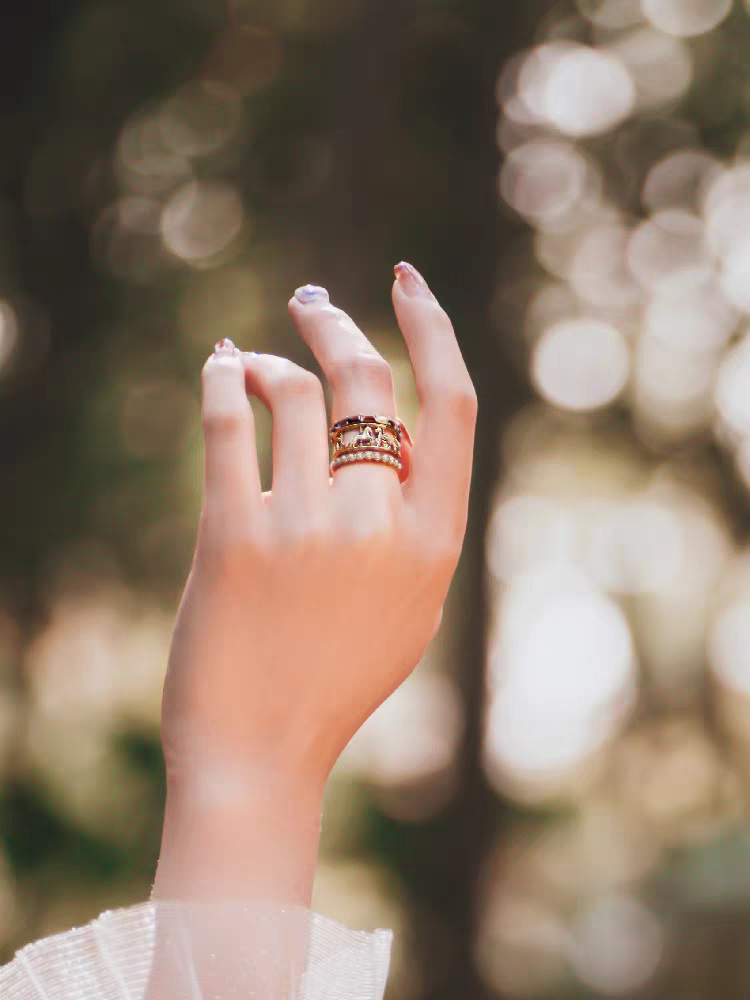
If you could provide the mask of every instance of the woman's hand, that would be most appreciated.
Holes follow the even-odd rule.
[[[162,740],[170,794],[193,818],[209,804],[234,803],[230,825],[236,824],[236,802],[247,800],[247,824],[264,808],[271,812],[283,801],[300,803],[311,829],[318,829],[321,790],[337,757],[366,718],[412,672],[438,628],[448,588],[461,551],[466,522],[477,400],[449,319],[419,275],[408,265],[397,265],[392,302],[413,363],[420,408],[403,484],[394,467],[356,461],[329,474],[328,418],[319,378],[283,357],[219,348],[203,369],[203,417],[205,441],[205,496],[196,550],[173,637],[162,706]],[[326,291],[308,286],[288,303],[292,320],[317,359],[332,389],[332,422],[354,414],[396,415],[391,368],[347,315],[329,303]],[[273,490],[261,493],[250,392],[271,410],[273,423]],[[280,892],[299,901],[308,895],[307,873]],[[287,824],[280,820],[272,835],[283,839]]]

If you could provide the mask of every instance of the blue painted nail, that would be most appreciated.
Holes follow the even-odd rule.
[[[296,299],[304,304],[315,302],[325,302],[329,301],[329,295],[325,288],[311,284],[306,285],[296,289],[295,294]]]

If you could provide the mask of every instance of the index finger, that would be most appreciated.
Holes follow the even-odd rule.
[[[404,487],[406,501],[414,507],[422,523],[426,523],[431,533],[460,548],[466,525],[477,409],[477,395],[459,347],[451,321],[419,273],[410,264],[402,263],[395,266],[396,279],[392,293],[395,312],[410,355],[420,407],[415,431],[411,473]]]

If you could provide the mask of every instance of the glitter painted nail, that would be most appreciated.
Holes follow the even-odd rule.
[[[218,354],[221,353],[232,354],[236,349],[234,343],[228,338],[224,338],[216,343],[214,349],[214,353]]]
[[[427,297],[434,298],[425,280],[422,276],[411,264],[402,261],[394,266],[394,273],[399,282],[400,286],[406,294],[412,297]]]
[[[329,295],[326,289],[320,286],[308,284],[296,289],[295,294],[296,299],[304,304],[315,302],[329,302]]]

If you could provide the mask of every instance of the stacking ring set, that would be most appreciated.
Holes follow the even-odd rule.
[[[341,418],[329,427],[329,440],[333,447],[333,453],[329,468],[331,473],[346,464],[369,462],[388,465],[400,472],[402,468],[401,453],[402,438],[411,446],[412,440],[402,420],[379,415],[360,415]],[[214,352],[237,353],[237,349],[230,339],[224,338],[215,345]]]
[[[390,465],[398,471],[402,469],[401,452],[402,438],[411,444],[411,439],[405,426],[401,420],[379,415],[357,415],[344,418],[333,424],[329,430],[329,439],[333,447],[333,453],[330,465],[331,474],[343,465],[366,462]]]

